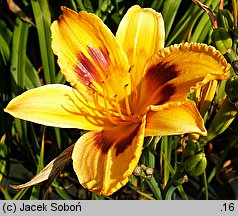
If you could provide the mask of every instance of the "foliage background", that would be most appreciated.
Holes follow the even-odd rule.
[[[46,127],[17,119],[13,118],[2,111],[9,101],[17,95],[29,89],[51,83],[66,83],[56,63],[56,59],[51,50],[51,41],[50,24],[61,15],[60,7],[64,5],[77,11],[84,10],[97,14],[115,34],[121,19],[129,7],[136,4],[145,7],[150,7],[162,13],[165,21],[166,31],[166,45],[188,41],[201,42],[211,44],[211,38],[212,28],[207,14],[190,0],[87,0],[69,0],[65,1],[41,0],[21,0],[10,1],[0,0],[0,7],[0,199],[141,199],[161,199],[160,193],[176,170],[181,157],[181,136],[165,137],[159,140],[153,140],[153,145],[145,146],[141,159],[141,163],[148,167],[152,167],[155,171],[153,176],[148,179],[132,176],[128,184],[110,197],[97,196],[81,187],[73,170],[71,164],[66,167],[61,174],[57,177],[43,196],[42,192],[45,188],[44,184],[31,187],[17,191],[9,187],[10,184],[20,184],[28,181],[46,165],[80,137],[82,131],[74,129],[63,129]],[[180,186],[176,190],[172,189],[163,199],[238,199],[237,163],[238,159],[237,143],[232,142],[237,135],[238,126],[236,118],[228,129],[222,134],[211,141],[205,148],[208,163],[206,174],[199,177],[189,177],[187,182]],[[209,117],[205,125],[209,126],[210,121],[217,111],[225,97],[224,88],[224,81],[220,86],[212,105],[208,111]],[[210,7],[213,11],[217,11],[220,0],[202,0],[201,2]],[[225,8],[232,10],[231,1],[225,1]],[[206,191],[204,181],[209,183]]]

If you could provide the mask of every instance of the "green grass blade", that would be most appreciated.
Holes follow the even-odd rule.
[[[225,88],[227,81],[228,80],[222,80],[221,82],[220,80],[219,88],[214,100],[217,104],[219,101],[225,100],[223,99],[226,97]]]
[[[12,37],[12,33],[7,27],[6,23],[2,20],[0,18],[0,53],[3,61],[5,65],[7,65],[9,61],[10,57],[10,45]]]
[[[19,200],[23,198],[23,197],[26,193],[29,188],[27,187],[28,188],[21,189],[13,198],[13,200]]]
[[[15,27],[15,35],[13,40],[14,46],[11,51],[10,48],[10,44],[13,33],[9,30],[3,20],[0,20],[0,53],[2,57],[4,64],[7,65],[10,59],[10,53],[12,57],[13,56],[12,62],[16,63],[13,65],[12,69],[15,74],[15,67],[14,65],[18,65],[19,64],[17,63],[22,61],[20,58],[21,57],[23,58],[23,65],[22,69],[20,69],[19,73],[20,74],[15,76],[17,81],[17,76],[21,76],[22,74],[20,73],[24,73],[22,78],[23,80],[25,75],[25,86],[27,89],[31,88],[38,87],[41,85],[38,74],[37,73],[34,67],[27,56],[26,55],[27,39],[28,35],[27,35],[28,32],[24,33],[24,31],[21,33],[20,29],[19,31],[20,26]],[[22,48],[21,47],[17,45],[19,41],[22,43],[18,44],[25,47],[17,56],[18,50]],[[23,35],[24,43],[23,45],[20,35],[21,34],[26,34],[25,36]],[[21,21],[16,21],[19,22]]]
[[[5,134],[1,137],[0,142],[0,182],[1,182],[6,171],[6,167],[7,163],[6,158],[8,154],[8,149],[5,142],[6,138],[6,134]]]
[[[154,0],[151,5],[151,9],[152,8],[160,12],[161,6],[162,8],[163,1]]]
[[[76,0],[77,3],[80,9],[81,10],[87,11],[85,10],[87,10],[83,2],[83,0]]]
[[[45,144],[45,131],[44,129],[43,133],[41,145],[40,155],[38,157],[37,174],[44,168],[44,160]],[[31,195],[30,200],[35,200],[39,199],[40,194],[41,190],[40,185],[37,185],[33,186],[33,187]]]
[[[70,8],[71,8],[76,11],[77,11],[77,6],[74,0],[70,0],[69,2],[70,4]]]
[[[55,180],[52,185],[56,191],[57,193],[62,199],[66,200],[70,200],[73,198],[69,196],[64,189],[65,188],[60,187],[57,181]]]
[[[206,40],[209,34],[211,34],[212,30],[212,27],[208,14],[200,8],[201,11],[203,11],[203,14],[199,21],[194,28],[193,32],[191,36],[190,41],[203,42],[207,41],[207,43],[211,41]],[[213,11],[217,11],[220,1],[221,0],[215,0],[211,2],[211,6],[213,10]]]
[[[11,62],[11,66],[10,71],[11,69],[12,76],[16,84],[18,89],[14,89],[17,91],[15,93],[17,94],[23,91],[23,90],[25,86],[25,72],[26,52],[27,41],[29,26],[30,25],[25,23],[19,18],[16,19],[16,24],[14,28],[12,45]]]
[[[87,0],[76,0],[76,1],[79,6],[80,10],[85,10],[89,12],[94,12],[94,10],[92,6],[91,1]]]
[[[51,21],[51,16],[48,4],[48,1],[39,1],[31,0],[31,3],[33,11],[37,29],[39,41],[41,57],[44,72],[45,78],[47,84],[56,82],[55,81],[55,65],[54,56],[51,47],[51,33],[50,29]]]
[[[164,136],[163,138],[162,136],[161,143],[161,147],[162,145],[161,149],[163,150],[161,150],[163,157],[164,161],[165,161],[167,162],[163,163],[163,173],[164,183],[162,184],[166,185],[169,179],[170,174],[170,170],[168,166],[168,164],[171,164],[171,156],[172,152],[171,152],[172,150],[171,145],[172,147],[172,143],[169,142],[169,138],[168,136]]]
[[[60,84],[64,84],[66,81],[63,74],[60,72],[59,71],[56,77],[55,82]]]
[[[157,200],[162,200],[162,195],[161,190],[158,184],[158,183],[153,175],[152,176],[152,177],[148,179],[145,179],[145,180],[148,185],[150,189],[153,193],[153,194]]]
[[[181,17],[179,22],[176,25],[173,30],[170,34],[166,42],[166,46],[170,45],[171,44],[179,43],[183,41],[187,38],[188,33],[193,27],[197,19],[202,15],[203,11],[194,4],[191,4],[185,13],[183,17]]]
[[[179,7],[181,3],[181,0],[165,0],[163,5],[162,12],[165,24],[166,33],[165,34],[166,39],[169,34],[173,23]]]
[[[1,57],[5,65],[7,65],[8,62],[10,57],[10,49],[8,44],[3,37],[1,33],[1,29],[0,32],[0,42],[1,46],[0,47],[0,51]]]
[[[41,86],[41,83],[38,75],[36,70],[30,61],[29,58],[26,58],[25,72],[26,74],[25,73],[26,79],[26,88],[28,89],[35,88]]]
[[[14,122],[14,126],[15,124],[16,131],[19,137],[22,142],[22,146],[24,150],[26,158],[25,157],[26,162],[28,159],[28,162],[34,164],[35,166],[35,155],[31,146],[29,142],[28,135],[28,133],[27,122],[19,119],[15,119]]]
[[[1,191],[3,195],[5,200],[12,200],[12,198],[6,190],[1,186],[0,187],[0,191]]]
[[[57,145],[59,150],[61,151],[62,149],[61,141],[60,130],[59,128],[54,128],[54,129],[56,140]]]
[[[166,193],[165,192],[164,197],[166,197],[166,199],[172,199],[172,195],[176,188],[177,188],[183,200],[188,200],[187,194],[185,192],[182,186],[183,185],[180,185],[176,187],[175,188],[172,184],[171,186],[171,182],[168,182],[168,186],[167,184],[166,187],[167,188],[169,189],[166,189]],[[176,171],[171,165],[170,161],[168,161],[166,156],[165,156],[163,152],[162,153],[162,157],[164,158],[164,162],[166,165],[169,171],[172,175],[173,176],[175,175]],[[167,194],[168,193],[170,194]]]

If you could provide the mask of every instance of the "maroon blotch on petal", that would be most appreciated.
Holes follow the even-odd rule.
[[[159,91],[158,99],[160,99],[153,105],[161,105],[165,103],[170,99],[172,95],[174,95],[176,89],[175,85],[171,84],[166,84],[166,85],[162,87]]]
[[[102,71],[106,69],[109,66],[110,62],[109,54],[107,50],[104,51],[102,48],[96,49],[90,46],[88,46],[88,52],[89,54],[97,65],[100,67]]]
[[[151,66],[151,67],[147,69],[146,77],[147,81],[149,84],[152,83],[156,85],[157,87],[163,85],[171,80],[175,79],[179,74],[179,72],[175,64],[172,64],[168,62],[164,62],[163,61]]]
[[[131,145],[134,138],[135,137],[137,136],[139,131],[140,125],[139,123],[136,128],[129,134],[125,137],[122,138],[124,139],[120,139],[116,144],[116,155],[118,155],[124,152],[129,145],[130,147],[130,143]]]
[[[120,138],[117,133],[117,135],[113,136],[112,131],[104,131],[100,132],[96,135],[94,139],[97,146],[102,152],[103,154],[107,154],[108,150],[113,146],[111,145],[115,145],[116,151],[116,155],[118,155],[122,153],[131,145],[134,138],[138,134],[140,125],[139,123],[135,128],[135,129],[125,136],[124,134],[124,137],[122,133],[122,137],[124,138]],[[129,127],[128,130],[130,130]],[[126,127],[125,130],[126,132]]]
[[[92,80],[99,81],[101,80],[98,71],[97,72],[95,65],[83,54],[85,53],[80,52],[77,56],[78,61],[75,66],[75,70],[79,77],[83,82],[87,84],[91,83]]]

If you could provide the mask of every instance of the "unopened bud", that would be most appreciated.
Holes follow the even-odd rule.
[[[204,172],[206,168],[207,162],[205,155],[202,151],[201,153],[199,153],[190,157],[186,160],[184,164],[184,168],[187,173],[192,176],[198,176]]]
[[[229,32],[233,30],[234,26],[234,19],[231,13],[226,9],[223,9],[219,10],[217,14],[217,18],[218,26],[223,28]]]
[[[200,145],[198,141],[194,140],[190,140],[190,142],[189,140],[185,147],[182,155],[182,160],[184,161],[188,158],[194,155],[201,150],[200,147]]]
[[[221,106],[213,119],[207,131],[207,137],[204,137],[200,139],[205,143],[207,143],[218,135],[222,133],[228,128],[235,118],[237,116],[238,110],[235,105],[236,104],[231,103],[229,99],[227,98],[226,98]]]
[[[219,29],[214,29],[212,35],[212,39],[213,43],[215,46],[223,55],[227,53],[230,48],[231,50],[232,46],[232,39],[229,33],[223,28],[217,28]]]

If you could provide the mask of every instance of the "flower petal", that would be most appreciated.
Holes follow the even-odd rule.
[[[145,136],[157,136],[172,135],[188,133],[198,133],[205,136],[207,134],[206,130],[204,126],[203,120],[198,111],[194,102],[190,100],[186,100],[185,102],[179,105],[175,105],[170,104],[169,106],[164,105],[163,109],[156,111],[148,111],[146,122],[146,127]]]
[[[140,155],[141,155],[144,137],[145,120],[140,124],[135,124],[122,127],[116,127],[112,130],[96,131],[86,133],[79,139],[75,145],[72,156],[74,169],[78,177],[80,183],[91,191],[103,195],[109,195],[113,193],[123,186],[128,182],[128,176],[130,176],[134,170],[139,160]]]
[[[92,89],[92,87],[102,92],[101,86],[104,82],[108,87],[108,92],[110,97],[112,97],[116,94],[120,98],[124,98],[124,86],[129,83],[129,66],[127,58],[121,47],[112,33],[99,17],[93,14],[82,11],[78,13],[65,7],[62,7],[63,14],[59,21],[55,21],[51,26],[52,36],[52,48],[54,52],[58,57],[58,63],[62,72],[70,83],[73,86],[80,91],[82,85]]]
[[[149,105],[158,105],[175,101],[183,101],[191,91],[192,92],[201,87],[211,80],[220,79],[227,79],[230,75],[229,66],[224,57],[213,47],[204,44],[192,43],[191,44],[185,43],[186,44],[175,45],[161,50],[150,59],[145,69],[146,73],[140,87],[145,90],[142,93],[139,107],[142,111]]]
[[[195,91],[194,98],[195,103],[196,101],[196,105],[202,117],[203,116],[204,116],[208,110],[211,103],[214,98],[217,89],[218,83],[218,81],[216,80],[212,80],[212,81],[208,83],[201,88]]]
[[[4,111],[9,113],[15,117],[41,124],[49,126],[59,127],[66,128],[76,128],[88,130],[99,130],[108,125],[108,126],[112,125],[106,119],[101,116],[95,108],[93,103],[87,101],[74,89],[68,86],[59,84],[51,84],[32,89],[25,92],[19,96],[10,101],[10,102]]]
[[[164,29],[164,22],[161,14],[150,8],[141,8],[137,4],[129,9],[123,18],[118,28],[116,35],[116,37],[123,48],[128,57],[129,63],[131,67],[131,72],[133,81],[135,82],[135,86],[137,86],[143,76],[143,70],[146,63],[149,58],[154,54],[164,47],[165,30]]]

